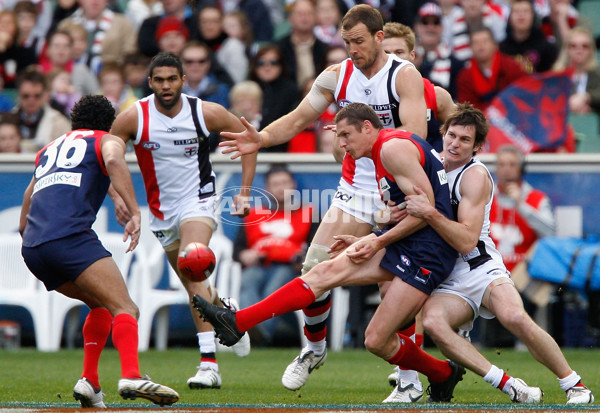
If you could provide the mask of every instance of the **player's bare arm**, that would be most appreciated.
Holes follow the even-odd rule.
[[[140,233],[141,213],[135,195],[132,179],[124,157],[126,148],[125,144],[119,137],[109,134],[105,134],[102,138],[101,145],[101,149],[103,160],[111,181],[111,185],[125,205],[131,217],[125,225],[124,237],[124,241],[131,236],[131,241],[129,246],[127,252],[131,251],[138,245]]]
[[[409,131],[425,139],[427,136],[427,119],[426,115],[427,111],[424,95],[423,81],[421,75],[415,67],[409,65],[400,70],[396,78],[396,89],[400,98],[399,111],[399,116],[402,124],[401,128]]]
[[[441,123],[445,122],[448,118],[449,114],[455,110],[456,106],[449,92],[445,89],[436,85],[434,88],[437,104],[437,118]]]
[[[241,121],[234,115],[219,104],[208,102],[203,102],[203,112],[207,127],[210,131],[219,132],[225,131],[242,132],[245,128]],[[257,160],[257,152],[242,155],[241,161],[242,165],[242,187],[240,193],[236,195],[234,200],[235,210],[231,215],[243,217],[248,215],[250,211],[249,199],[251,186],[255,175]]]
[[[329,67],[318,76],[308,94],[293,111],[276,120],[263,129],[260,133],[246,121],[242,120],[244,126],[246,130],[240,133],[222,132],[221,135],[232,140],[223,142],[219,145],[224,148],[222,153],[230,153],[233,160],[241,155],[258,151],[262,147],[269,147],[287,142],[316,120],[334,100],[334,92],[340,65],[338,64]]]
[[[476,246],[480,236],[485,214],[485,206],[490,200],[493,188],[492,183],[487,172],[483,167],[476,166],[465,171],[459,189],[462,197],[459,205],[457,221],[449,219],[440,213],[424,198],[420,189],[416,188],[417,195],[407,196],[407,211],[410,215],[421,217],[450,245],[460,253],[465,255],[472,251]]]
[[[31,201],[31,197],[33,193],[33,189],[35,181],[35,178],[33,177],[25,191],[23,197],[22,207],[21,210],[19,224],[19,232],[22,236],[27,222],[27,215],[29,212]]]
[[[384,167],[394,178],[399,188],[408,196],[416,193],[414,187],[419,186],[423,189],[431,203],[435,203],[433,191],[429,179],[420,163],[421,162],[420,153],[415,144],[405,139],[393,139],[383,144],[381,150],[381,161]],[[384,246],[406,237],[423,228],[427,225],[422,218],[408,216],[399,222],[385,234],[379,237]]]

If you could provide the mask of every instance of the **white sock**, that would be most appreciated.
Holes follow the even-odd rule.
[[[500,384],[504,374],[503,370],[494,365],[492,365],[492,366],[486,375],[483,377],[484,381],[488,382],[489,383],[494,387],[498,388]]]
[[[325,352],[326,348],[326,339],[322,339],[317,342],[308,341],[307,346],[308,351],[313,351],[314,354],[318,356],[322,355]]]
[[[409,370],[399,369],[398,372],[398,378],[403,380],[414,384],[416,389],[420,391],[422,391],[423,390],[421,382],[420,383],[418,372],[413,370]]]
[[[581,377],[574,371],[572,371],[569,375],[561,379],[559,377],[558,380],[560,386],[563,391],[566,391],[573,387],[581,381]]]
[[[219,371],[218,365],[215,357],[216,347],[214,335],[213,330],[208,332],[203,332],[197,333],[199,348],[203,358],[199,366],[205,368],[210,368],[214,370]],[[209,359],[204,359],[205,354],[209,356]]]

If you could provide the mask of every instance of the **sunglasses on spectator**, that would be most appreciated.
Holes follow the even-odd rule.
[[[581,48],[586,50],[591,48],[589,47],[591,47],[590,43],[570,43],[568,46],[568,47],[573,49],[577,48]]]
[[[437,18],[421,18],[420,21],[421,24],[426,25],[440,25],[441,23],[441,19]]]
[[[257,62],[257,66],[261,67],[262,66],[270,65],[272,66],[279,65],[281,61],[277,60],[271,60],[259,59]]]
[[[188,65],[195,64],[205,64],[209,62],[209,60],[208,58],[204,58],[202,59],[183,59],[183,63]]]
[[[31,98],[40,99],[44,95],[41,93],[31,94],[25,93],[24,94],[20,94],[19,97],[24,100]]]

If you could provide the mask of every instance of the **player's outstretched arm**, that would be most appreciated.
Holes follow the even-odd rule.
[[[140,233],[141,213],[136,198],[131,176],[124,157],[126,147],[124,141],[118,137],[110,134],[102,136],[101,147],[102,156],[113,187],[125,204],[131,216],[125,226],[124,237],[124,242],[131,236],[131,242],[126,252],[132,251],[138,245]]]
[[[227,110],[221,105],[209,102],[203,102],[203,112],[208,129],[212,132],[221,132],[225,130],[231,131],[234,133],[243,133],[245,127],[241,120]],[[242,167],[242,187],[239,194],[236,195],[234,200],[235,210],[231,215],[242,217],[247,216],[250,211],[249,199],[251,186],[255,175],[257,160],[257,154],[255,150],[254,152],[243,154],[241,159]]]
[[[434,88],[436,97],[437,107],[437,117],[440,122],[443,123],[447,120],[450,114],[456,109],[456,105],[453,100],[449,92],[445,89],[436,85]]]

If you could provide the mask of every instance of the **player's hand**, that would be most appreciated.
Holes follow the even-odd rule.
[[[234,132],[221,132],[220,135],[228,139],[219,143],[219,147],[221,147],[223,155],[231,153],[231,159],[236,159],[242,155],[251,154],[257,152],[261,147],[262,140],[260,135],[254,126],[253,126],[243,117],[239,118],[246,129],[245,131],[236,133]]]
[[[330,254],[331,258],[334,258],[351,245],[356,242],[359,238],[355,236],[351,235],[334,235],[334,242],[326,253]]]
[[[125,227],[132,218],[132,216],[125,203],[121,197],[113,190],[114,193],[110,194],[111,198],[113,201],[115,208],[115,214],[117,222],[122,226]]]
[[[428,198],[424,191],[419,188],[418,186],[414,186],[414,189],[417,195],[410,195],[406,196],[405,200],[406,204],[406,212],[410,215],[420,218],[424,219],[433,207],[430,203]]]
[[[346,255],[353,263],[358,264],[362,263],[370,259],[378,252],[380,248],[377,237],[374,233],[365,237],[363,237],[356,242],[349,246],[346,250]]]
[[[249,197],[240,194],[234,195],[234,200],[235,210],[230,215],[240,217],[242,218],[247,216],[250,212],[250,206]]]
[[[123,241],[125,243],[130,236],[131,240],[130,244],[126,252],[134,251],[139,242],[141,222],[141,217],[139,213],[132,216],[125,226]]]
[[[381,229],[389,225],[398,223],[409,215],[406,210],[406,202],[402,202],[399,206],[394,201],[390,200],[387,204],[385,209],[382,209],[378,211],[375,218],[376,222]]]

